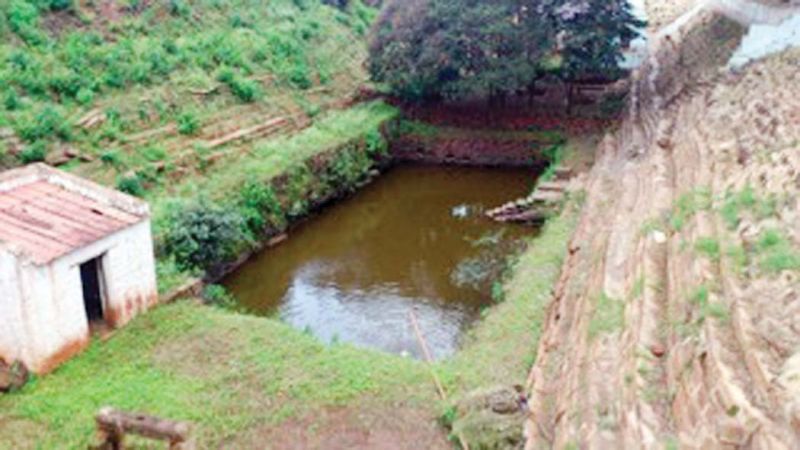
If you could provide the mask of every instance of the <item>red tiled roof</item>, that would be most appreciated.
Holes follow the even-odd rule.
[[[38,180],[0,193],[0,242],[9,244],[38,264],[47,263],[140,221],[142,217],[109,205],[103,204],[45,180]]]

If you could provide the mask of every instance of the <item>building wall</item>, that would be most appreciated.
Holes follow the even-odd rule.
[[[17,275],[17,258],[10,252],[0,249],[0,358],[7,360],[16,359],[20,348],[18,338],[25,333],[22,327],[21,308]]]
[[[85,347],[89,341],[89,329],[84,307],[79,264],[101,256],[102,281],[105,285],[104,312],[107,323],[113,327],[119,327],[157,302],[155,267],[149,219],[137,224],[75,251],[46,266],[38,266],[19,261],[12,261],[6,256],[0,256],[0,286],[4,295],[0,306],[3,328],[0,328],[0,357],[9,360],[20,359],[34,372],[46,373]],[[6,316],[18,320],[6,320]]]

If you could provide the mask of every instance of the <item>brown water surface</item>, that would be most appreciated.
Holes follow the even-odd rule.
[[[305,329],[326,342],[338,340],[395,353],[421,356],[407,313],[413,308],[434,356],[439,359],[457,351],[462,332],[479,316],[481,308],[492,303],[490,292],[509,252],[521,245],[521,238],[535,235],[535,230],[519,226],[498,224],[485,218],[482,211],[528,193],[535,180],[532,171],[520,170],[426,166],[401,166],[393,169],[353,196],[329,208],[292,231],[289,240],[275,248],[265,250],[223,282],[245,308],[259,314],[278,317],[297,328]]]

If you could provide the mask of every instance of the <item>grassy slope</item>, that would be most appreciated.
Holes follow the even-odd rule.
[[[361,407],[366,403],[389,409],[410,408],[420,409],[429,422],[446,408],[438,401],[424,363],[342,345],[325,346],[309,336],[275,320],[237,315],[186,301],[158,308],[139,318],[105,342],[94,342],[90,349],[45,378],[36,380],[22,391],[0,398],[0,444],[2,448],[77,448],[93,440],[92,416],[102,404],[195,421],[198,425],[202,447],[220,443],[236,433],[279,424],[290,418],[316,416],[330,406]],[[513,276],[507,281],[506,301],[488,310],[484,321],[475,327],[464,349],[450,360],[437,363],[435,369],[454,397],[484,385],[523,383],[532,358],[550,288],[557,276],[574,216],[569,213],[552,220],[533,244],[520,256]]]
[[[126,2],[106,2],[111,8],[81,1],[64,10],[50,11],[45,1],[11,0],[0,3],[0,127],[11,127],[21,139],[21,152],[38,148],[52,154],[64,143],[95,159],[92,163],[74,161],[66,167],[109,185],[115,183],[121,174],[133,172],[150,188],[169,184],[170,175],[186,168],[173,158],[178,151],[192,148],[190,137],[155,135],[154,139],[131,143],[130,138],[140,132],[177,124],[181,118],[190,117],[199,127],[221,125],[229,131],[238,118],[242,127],[273,117],[299,113],[314,114],[332,102],[349,96],[366,77],[361,66],[365,51],[360,44],[374,11],[357,3],[346,12],[322,5],[317,0],[254,2],[250,0],[211,0],[160,2],[128,2],[139,7],[125,7]],[[91,110],[103,111],[108,119],[98,127],[86,131],[76,125],[78,119]],[[1,155],[9,149],[0,149],[0,165],[16,165],[35,155]],[[151,165],[164,162],[166,170],[154,174]],[[215,88],[209,96],[199,96],[192,93]]]
[[[295,134],[253,144],[249,152],[227,158],[200,176],[190,177],[148,192],[146,198],[151,206],[153,221],[153,232],[157,242],[167,232],[171,212],[181,207],[181,202],[201,197],[221,202],[232,209],[243,186],[251,180],[265,185],[275,177],[288,172],[319,154],[329,151],[349,142],[362,139],[379,129],[381,125],[397,116],[398,110],[379,101],[361,104],[345,110],[332,111],[318,118],[313,125]],[[171,260],[160,258],[158,262],[159,290],[165,293],[186,281],[189,275],[177,269]]]

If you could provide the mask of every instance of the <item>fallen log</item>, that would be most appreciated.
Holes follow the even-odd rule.
[[[263,133],[270,131],[274,128],[283,125],[287,122],[287,119],[282,117],[277,117],[269,120],[261,124],[248,128],[241,129],[222,137],[206,142],[205,146],[210,149],[216,148],[232,142],[248,138],[256,137]]]
[[[110,407],[103,407],[96,416],[97,429],[102,441],[99,449],[124,450],[124,439],[126,434],[131,434],[155,440],[168,441],[170,450],[193,450],[194,446],[191,440],[191,427],[190,423],[158,418],[143,414],[129,413],[116,410]]]

